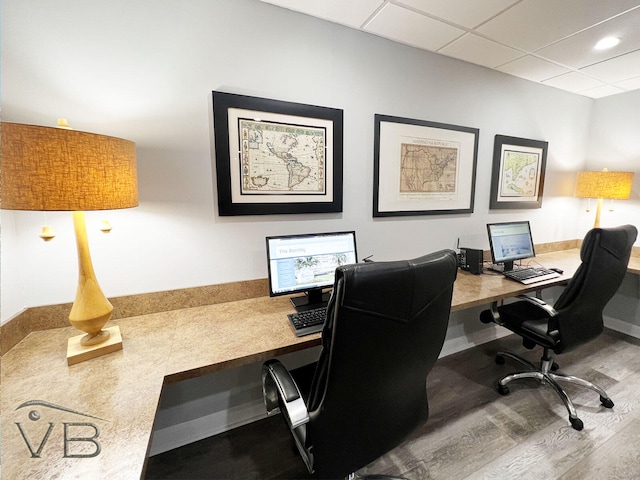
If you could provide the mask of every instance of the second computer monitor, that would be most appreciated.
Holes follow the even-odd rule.
[[[534,257],[535,253],[530,226],[528,221],[518,221],[514,222],[508,222],[487,224],[487,228],[493,264],[504,264],[504,271],[513,270],[513,261]]]
[[[298,310],[320,306],[328,300],[328,294],[323,295],[322,290],[333,286],[336,267],[357,262],[355,231],[339,232],[293,235],[266,237],[268,268],[269,291],[271,296],[299,293],[304,293],[304,296],[293,297],[291,301]]]

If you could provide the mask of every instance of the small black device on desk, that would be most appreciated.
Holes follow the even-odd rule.
[[[460,247],[460,252],[458,256],[459,264],[459,268],[463,270],[468,271],[473,274],[481,274],[483,271],[483,250],[479,249],[475,249]]]
[[[560,273],[556,271],[542,267],[536,268],[522,268],[514,269],[514,261],[536,257],[529,221],[510,222],[487,224],[487,228],[493,264],[503,264],[502,270],[496,267],[491,268],[500,272],[506,277],[524,284],[530,284],[558,277]]]
[[[321,332],[326,316],[326,307],[331,293],[322,291],[333,287],[336,267],[341,265],[357,263],[355,231],[337,232],[266,237],[269,292],[270,296],[275,296],[302,293],[303,295],[292,297],[290,301],[297,311],[287,316],[296,335],[300,336]]]

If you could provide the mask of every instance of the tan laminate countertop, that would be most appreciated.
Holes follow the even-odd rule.
[[[124,344],[123,350],[71,366],[66,365],[66,341],[79,332],[70,327],[33,332],[2,356],[2,475],[11,479],[60,478],[127,480],[139,478],[143,473],[158,403],[164,382],[174,382],[244,365],[318,345],[320,334],[297,338],[291,330],[285,315],[293,310],[287,297],[256,298],[114,320],[109,325],[120,325]],[[460,271],[453,292],[452,311],[461,310],[537,289],[540,285],[526,287],[496,275],[484,274],[479,276]],[[552,285],[570,278],[579,263],[576,249],[539,255],[542,264],[561,268],[566,272],[559,281],[547,282]],[[640,258],[635,257],[629,269],[632,273],[640,273]]]

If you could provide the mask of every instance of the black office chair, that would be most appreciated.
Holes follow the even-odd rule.
[[[321,478],[344,478],[400,444],[411,431],[428,417],[426,378],[441,351],[448,325],[453,287],[457,272],[457,260],[454,251],[444,250],[412,260],[356,264],[338,267],[322,336],[323,347],[318,362],[290,372],[276,359],[264,363],[262,373],[265,404],[269,415],[281,410],[309,472]]]
[[[603,309],[616,292],[626,273],[631,250],[637,236],[637,229],[631,224],[615,228],[594,228],[585,235],[580,254],[582,263],[558,299],[552,307],[540,299],[519,295],[520,301],[500,306],[493,302],[490,309],[481,312],[480,319],[485,323],[494,322],[507,328],[523,338],[524,347],[531,349],[538,345],[544,348],[539,369],[527,360],[508,352],[498,352],[496,362],[503,365],[506,356],[525,365],[530,370],[506,375],[496,382],[497,391],[503,395],[509,394],[508,382],[524,378],[533,378],[550,387],[560,396],[569,414],[569,420],[574,429],[582,431],[583,423],[578,417],[573,403],[557,382],[567,382],[590,388],[599,394],[602,405],[607,408],[615,406],[604,390],[590,382],[576,377],[553,372],[558,368],[552,353],[559,354],[571,351],[599,336],[603,330]]]

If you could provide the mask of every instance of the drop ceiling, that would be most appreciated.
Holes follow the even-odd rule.
[[[326,20],[428,51],[455,58],[539,83],[593,98],[599,98],[640,88],[640,1],[636,0],[277,0],[260,0],[265,2]],[[614,37],[620,40],[619,44],[606,50],[594,50],[595,44],[604,37]]]

